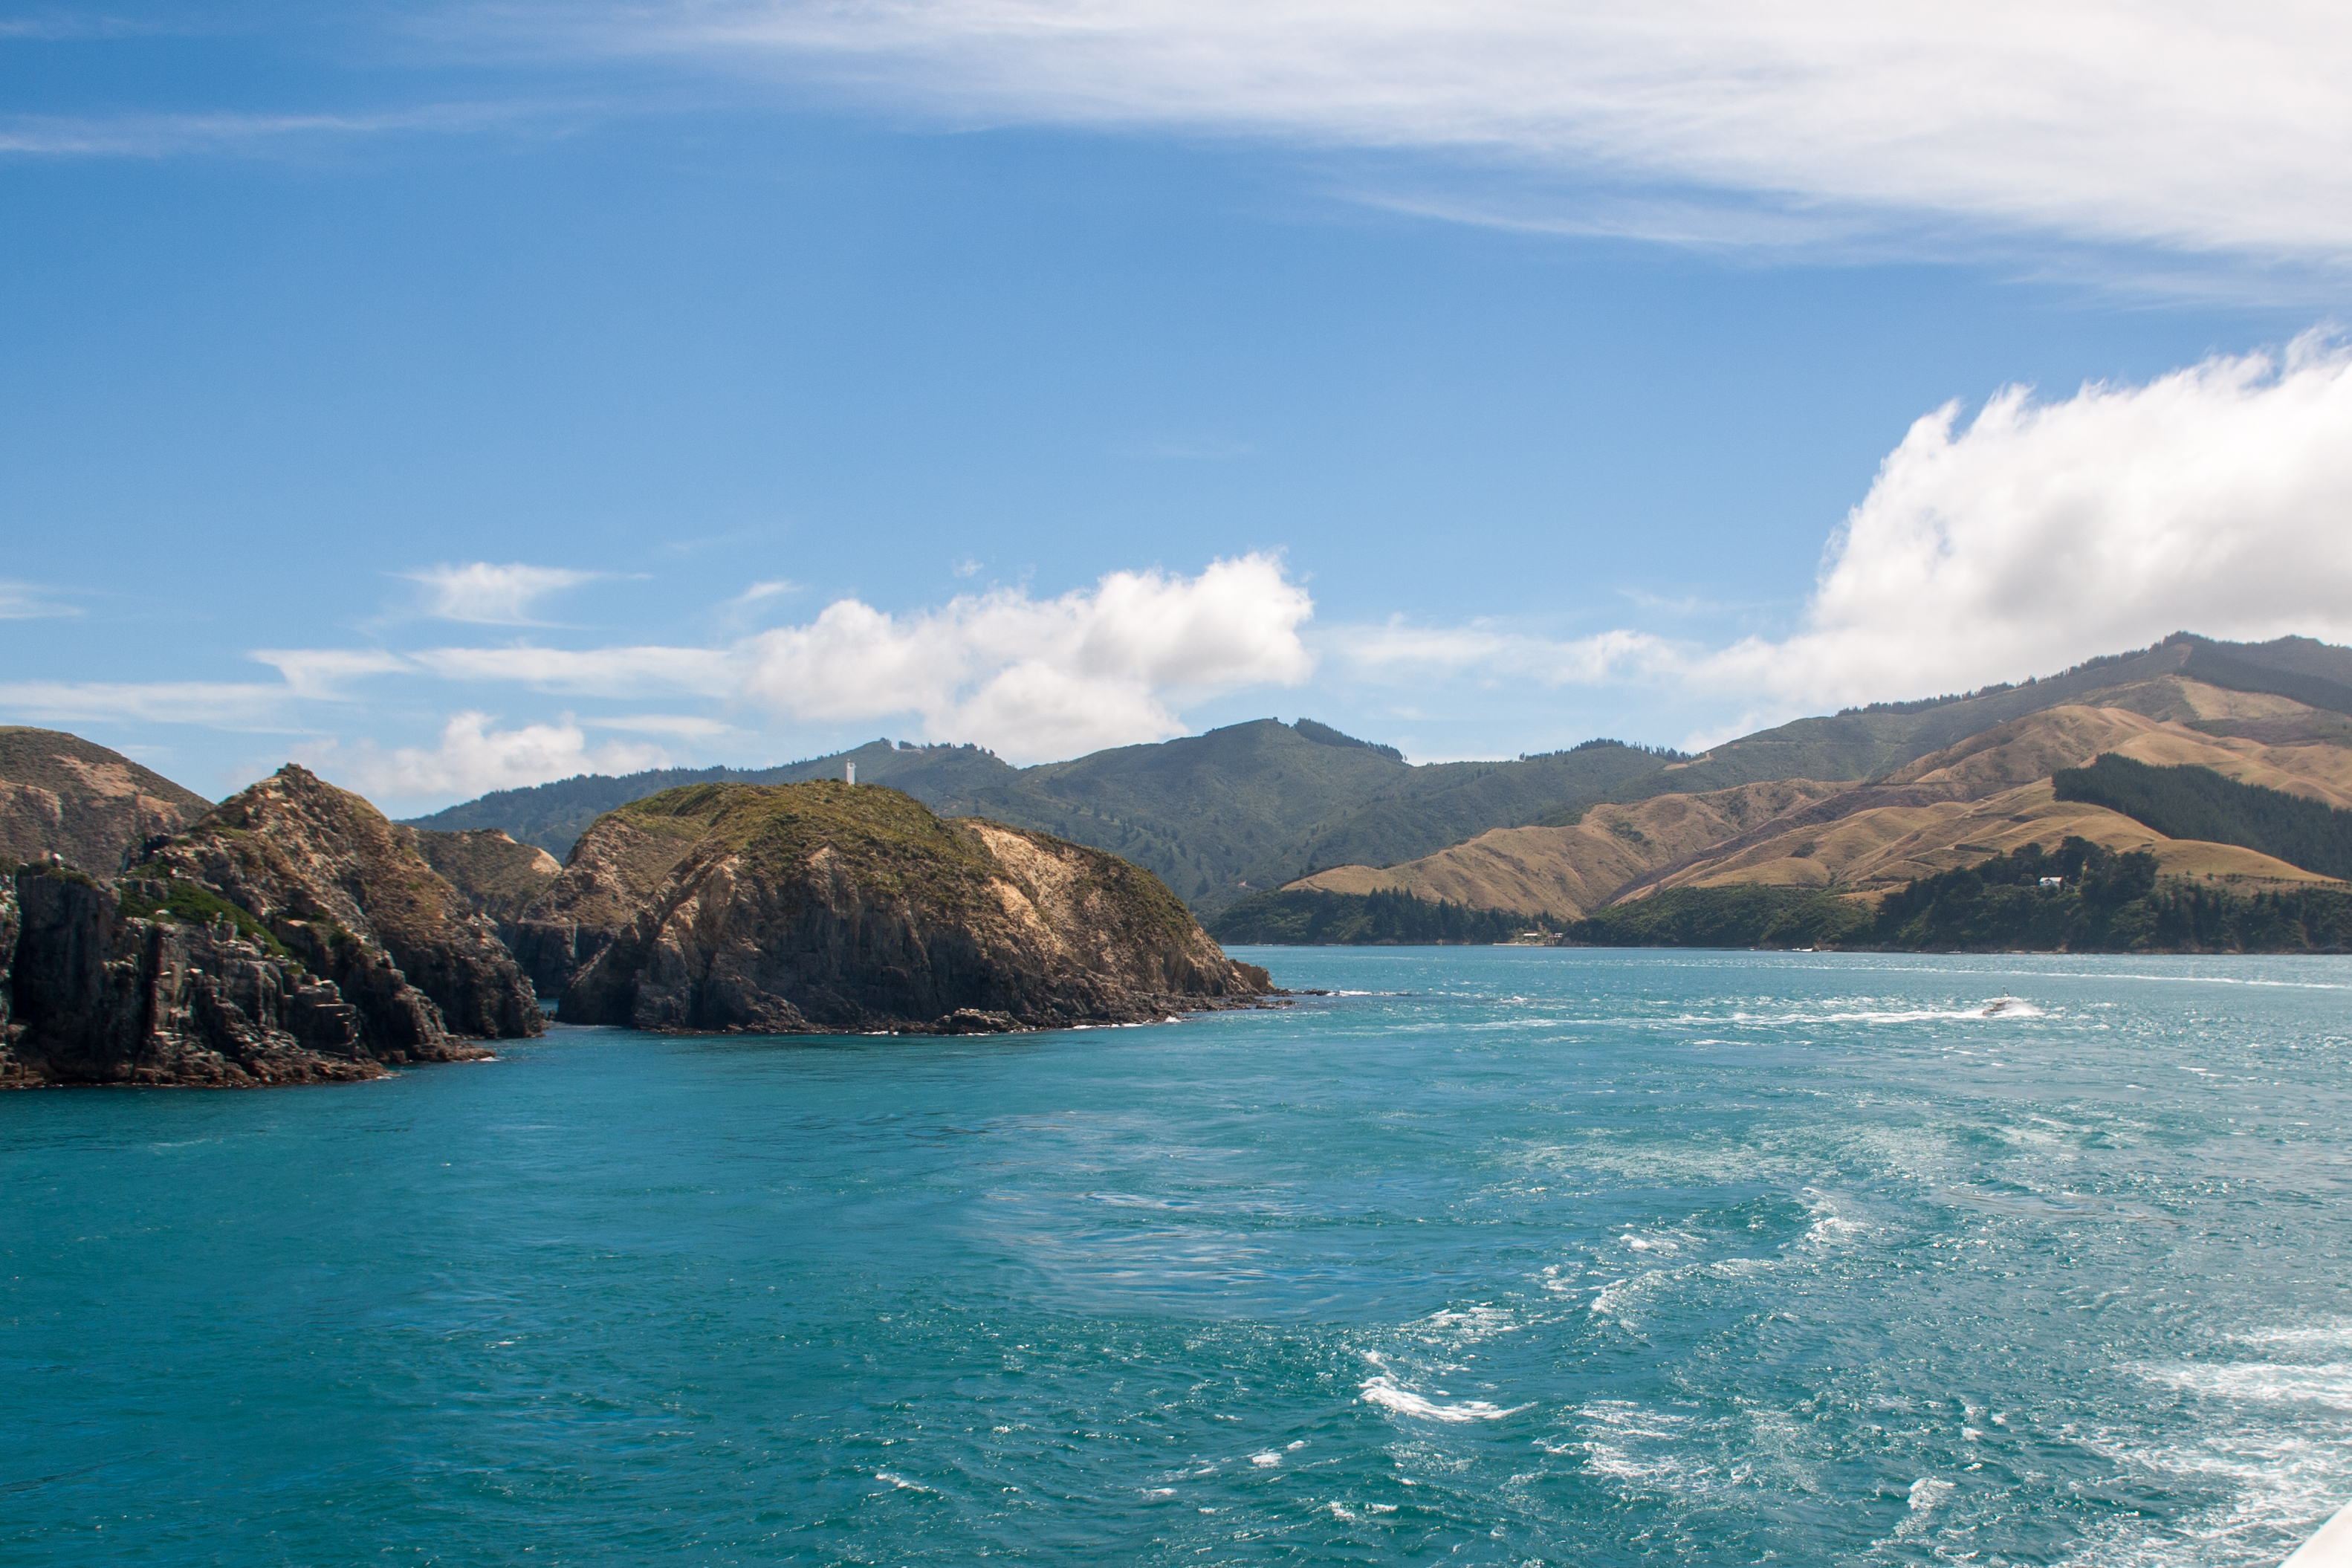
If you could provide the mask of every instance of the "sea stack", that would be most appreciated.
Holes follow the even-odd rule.
[[[1272,991],[1265,971],[1229,960],[1156,876],[1106,852],[977,818],[942,820],[918,801],[887,787],[824,781],[782,786],[699,785],[667,791],[606,814],[584,834],[566,869],[525,923],[567,932],[579,963],[559,1007],[562,1020],[684,1033],[973,1033],[1151,1020],[1180,1012],[1246,1005]]]

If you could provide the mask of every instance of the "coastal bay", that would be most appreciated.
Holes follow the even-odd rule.
[[[481,1563],[1013,1560],[1654,1563],[1927,1560],[2274,1563],[2352,1489],[2340,1225],[2350,960],[1379,949],[1236,951],[1323,998],[1162,1026],[970,1038],[715,1038],[575,1028],[370,1083],[239,1096],[134,1089],[0,1098],[0,1163],[18,1200],[8,1236],[0,1373],[12,1407],[47,1413],[0,1436],[0,1552],[58,1563],[408,1560]]]

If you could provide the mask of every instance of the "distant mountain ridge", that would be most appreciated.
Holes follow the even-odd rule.
[[[2352,742],[2352,650],[2294,636],[2260,644],[2231,644],[2183,632],[2147,648],[2091,659],[2053,676],[1921,701],[1883,703],[1793,721],[1727,742],[1696,758],[1607,741],[1519,760],[1421,764],[1309,719],[1254,721],[1164,742],[1114,749],[1064,762],[1017,769],[981,748],[877,741],[851,751],[762,770],[670,770],[616,778],[594,775],[488,795],[412,823],[424,829],[499,829],[561,857],[601,812],[686,783],[788,783],[839,776],[853,763],[861,783],[889,784],[945,815],[982,816],[1108,850],[1148,867],[1205,919],[1245,897],[1329,868],[1400,868],[1502,829],[1574,826],[1594,808],[1795,781],[1856,787],[1887,780],[1927,757],[2021,719],[2064,706],[2116,709],[2211,735],[2274,743]],[[2183,683],[2254,697],[2218,718]],[[1832,817],[1858,807],[1851,801],[1827,809]]]
[[[1213,911],[1257,889],[1283,884],[1313,867],[1376,858],[1388,862],[1431,852],[1499,823],[1529,823],[1571,801],[1596,798],[1667,765],[1671,755],[1609,741],[1525,760],[1408,765],[1394,748],[1364,742],[1313,721],[1258,720],[1156,744],[1115,749],[1019,770],[977,746],[920,745],[880,740],[847,752],[763,770],[670,770],[614,778],[597,774],[484,796],[407,824],[425,830],[499,829],[561,857],[602,813],[684,783],[781,784],[839,777],[854,763],[860,784],[887,784],[946,816],[977,816],[1118,853],[1155,872],[1197,911]]]

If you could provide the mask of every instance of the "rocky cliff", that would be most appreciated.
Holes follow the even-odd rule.
[[[632,924],[641,905],[656,894],[674,869],[692,853],[708,825],[701,814],[635,809],[635,803],[600,816],[576,842],[560,876],[520,918],[510,946],[541,995],[562,996],[575,976]]]
[[[132,899],[69,868],[40,865],[0,882],[0,1088],[78,1084],[245,1086],[361,1079],[385,1074],[362,1043],[363,1022],[333,984],[317,980],[257,929],[179,900],[189,919]]]
[[[912,798],[886,788],[821,782],[781,786],[700,785],[667,792],[609,813],[583,836],[563,875],[531,913],[541,927],[569,929],[581,963],[560,1007],[564,1020],[669,1030],[759,1033],[971,1032],[1150,1019],[1186,1010],[1247,1005],[1271,990],[1265,972],[1228,960],[1158,878],[1108,853],[979,819],[942,820]]]
[[[116,875],[151,836],[175,832],[209,810],[210,801],[116,752],[70,734],[25,727],[0,727],[0,865],[43,861],[51,856],[100,879]]]
[[[175,879],[211,888],[247,913],[314,973],[332,980],[362,1015],[368,1047],[375,1054],[402,1053],[412,1059],[446,1059],[453,1051],[451,1036],[499,1038],[539,1035],[545,1026],[531,986],[498,939],[493,926],[421,857],[407,830],[397,829],[365,800],[291,764],[224,803],[153,852],[135,875],[167,883]]]
[[[519,843],[504,831],[494,829],[436,831],[400,826],[394,829],[416,848],[421,857],[457,890],[474,912],[490,920],[503,942],[513,948],[517,923],[526,910],[545,892],[562,870],[562,862],[538,846]]]

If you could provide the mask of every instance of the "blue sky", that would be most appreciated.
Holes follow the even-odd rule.
[[[1597,734],[1689,745],[1804,711],[2022,677],[2189,626],[2223,636],[2351,633],[2352,373],[2332,331],[2345,295],[2343,41],[2309,13],[2253,11],[2225,49],[2160,7],[2130,23],[2090,8],[2046,47],[1988,10],[1980,37],[1843,26],[1836,6],[1668,7],[1638,37],[1579,6],[1397,7],[1378,28],[1318,6],[1019,5],[1009,0],[826,8],[751,4],[355,7],[327,23],[279,5],[0,10],[0,720],[73,729],[218,795],[294,756],[404,811],[589,767],[783,761],[879,735],[979,742],[1025,762],[1270,714],[1315,716],[1429,760],[1549,749]]]

